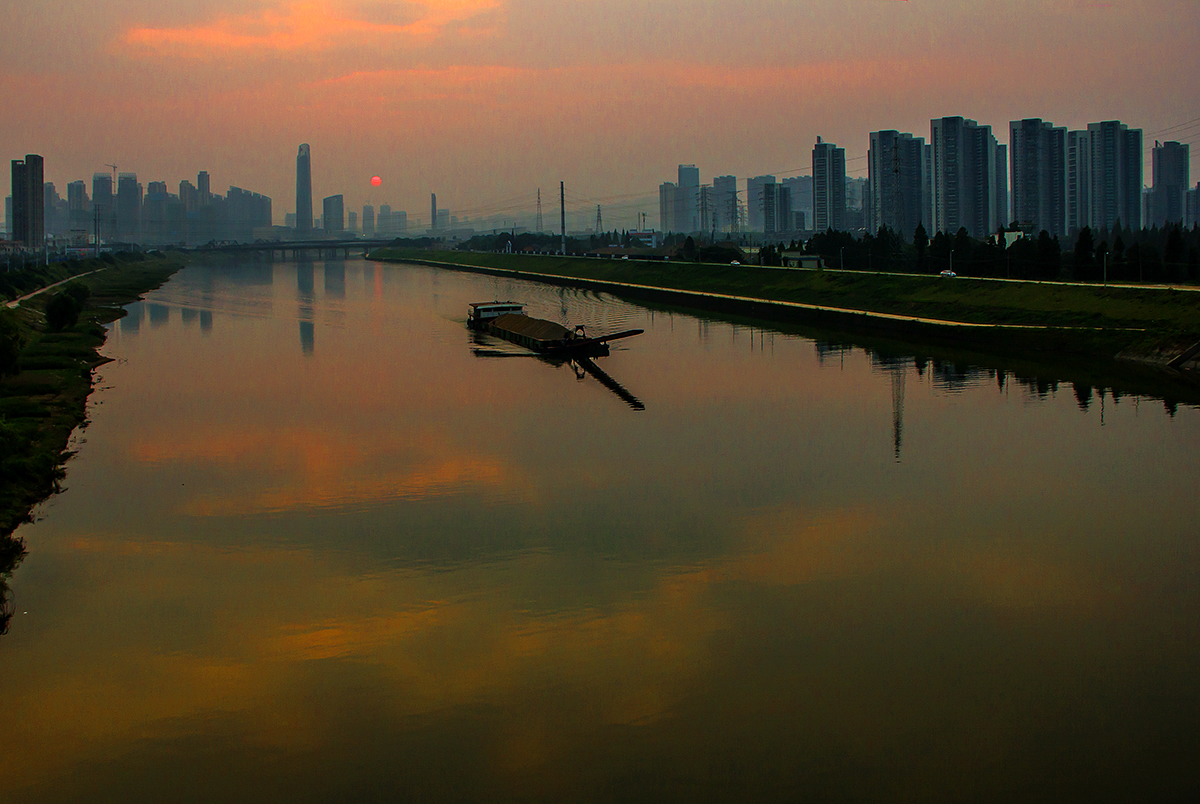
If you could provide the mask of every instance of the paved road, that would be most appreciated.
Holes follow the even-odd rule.
[[[14,299],[6,304],[6,308],[14,308],[19,306],[21,302],[45,292],[73,280],[104,270],[106,268],[100,268],[85,273],[70,277]]]

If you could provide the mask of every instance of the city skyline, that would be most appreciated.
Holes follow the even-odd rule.
[[[22,100],[15,125],[0,132],[5,154],[41,153],[47,158],[47,180],[63,187],[111,164],[169,184],[207,168],[217,182],[252,187],[273,199],[276,219],[295,208],[293,162],[297,142],[312,143],[314,197],[344,193],[348,210],[369,204],[420,211],[430,192],[439,192],[447,208],[475,216],[563,180],[582,206],[636,194],[643,211],[653,213],[653,190],[682,164],[696,164],[704,176],[805,175],[817,134],[847,150],[847,175],[865,178],[870,131],[895,130],[926,135],[929,119],[958,114],[1002,134],[1011,120],[1037,117],[1074,130],[1099,120],[1120,120],[1145,131],[1147,141],[1193,118],[1200,92],[1188,78],[1200,63],[1193,41],[1200,13],[1195,3],[1158,0],[1143,3],[1013,2],[1001,8],[963,0],[814,0],[804,4],[676,3],[637,10],[636,25],[612,25],[635,11],[632,4],[552,6],[541,2],[474,0],[453,3],[325,2],[166,2],[153,9],[102,0],[68,18],[36,5],[16,8],[2,30],[5,87]],[[779,46],[764,49],[716,47],[730,41],[750,41],[767,29]],[[1115,64],[1111,52],[1129,54]]]

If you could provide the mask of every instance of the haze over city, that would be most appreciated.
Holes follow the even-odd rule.
[[[312,144],[313,197],[344,193],[347,210],[386,203],[421,217],[435,191],[442,206],[475,219],[505,210],[512,199],[554,194],[561,179],[579,209],[603,202],[608,225],[634,226],[638,211],[654,213],[658,183],[673,179],[678,163],[696,163],[703,177],[808,174],[817,135],[846,149],[849,176],[865,176],[868,132],[892,128],[928,137],[931,118],[959,114],[992,126],[1003,143],[1008,121],[1037,116],[1072,129],[1115,118],[1146,132],[1146,161],[1157,133],[1194,144],[1198,100],[1200,5],[1188,0],[1101,3],[1072,0],[1021,0],[1000,4],[971,0],[812,0],[805,2],[548,3],[543,0],[453,0],[449,2],[255,2],[166,0],[153,6],[121,0],[96,0],[79,9],[32,2],[11,7],[0,35],[0,83],[16,102],[0,132],[0,144],[9,159],[36,152],[46,158],[45,180],[60,187],[113,165],[170,186],[206,169],[217,193],[234,184],[272,197],[276,224],[294,207],[296,145]]]

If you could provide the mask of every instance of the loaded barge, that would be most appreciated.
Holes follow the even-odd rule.
[[[596,337],[588,337],[582,325],[569,329],[557,323],[531,317],[525,314],[523,305],[518,302],[493,302],[469,304],[468,326],[512,342],[536,352],[547,354],[597,356],[607,355],[609,341],[644,333],[641,329],[627,330]]]

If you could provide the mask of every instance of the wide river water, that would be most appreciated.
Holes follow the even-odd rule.
[[[61,493],[19,531],[29,553],[9,580],[15,616],[0,642],[1,798],[7,804],[38,802],[613,801],[1181,801],[1200,788],[1200,411],[1192,404],[919,356],[642,306],[594,293],[427,267],[348,261],[187,267],[112,326],[100,378]],[[521,300],[533,315],[602,331],[645,328],[597,361],[609,384],[575,365],[550,363],[464,328],[468,302]]]

